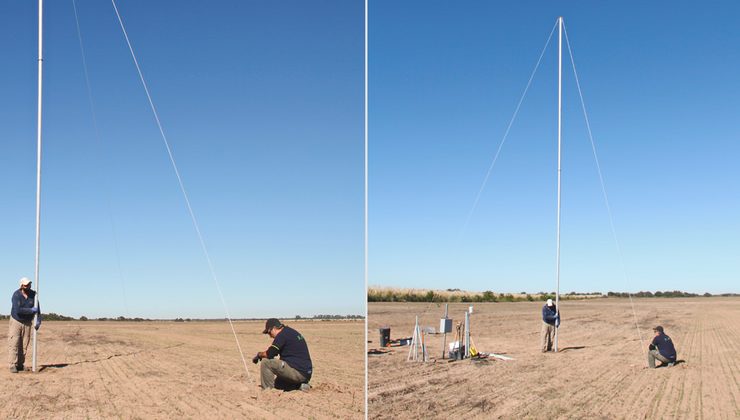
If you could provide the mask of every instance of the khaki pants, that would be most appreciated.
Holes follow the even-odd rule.
[[[25,362],[25,355],[27,351],[31,336],[31,322],[26,323],[22,323],[11,317],[10,318],[8,340],[8,359],[9,367],[17,366],[19,368],[23,366]]]
[[[668,359],[661,355],[657,349],[653,350],[648,351],[648,363],[650,368],[655,368],[655,361],[656,359],[663,363],[663,364],[667,364],[671,362],[672,361]]]
[[[546,352],[552,350],[553,343],[555,334],[555,326],[543,322],[541,330],[541,348],[542,352]]]
[[[297,386],[306,381],[306,377],[301,373],[284,362],[278,359],[262,359],[260,368],[261,378],[261,385],[263,389],[275,388],[284,389],[286,386],[291,389],[297,388]],[[276,386],[276,384],[282,386]]]

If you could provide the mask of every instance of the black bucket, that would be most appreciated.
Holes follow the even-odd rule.
[[[382,327],[379,329],[380,335],[380,346],[383,347],[387,347],[390,343],[390,331],[391,331],[390,327]]]

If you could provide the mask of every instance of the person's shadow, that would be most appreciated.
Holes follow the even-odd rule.
[[[301,383],[296,383],[284,380],[276,377],[274,385],[275,389],[281,390],[285,392],[301,390]]]
[[[673,367],[674,367],[682,363],[686,363],[686,361],[682,359],[678,359],[673,363]],[[669,367],[668,364],[666,364],[661,362],[661,365],[655,367],[658,368],[665,368]]]
[[[558,352],[563,352],[573,350],[578,350],[586,348],[588,346],[568,346],[570,347],[566,347],[560,348]]]

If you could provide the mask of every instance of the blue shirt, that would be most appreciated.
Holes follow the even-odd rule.
[[[12,294],[12,305],[11,314],[12,318],[22,323],[28,323],[33,321],[34,313],[31,311],[34,306],[34,300],[36,293],[35,291],[29,289],[27,292],[28,297],[24,297],[19,288]]]
[[[551,325],[555,325],[556,323],[555,319],[557,314],[556,308],[555,304],[551,307],[544,305],[542,311],[542,318],[544,322]]]
[[[654,337],[652,343],[658,350],[661,355],[666,358],[670,360],[675,362],[677,355],[676,351],[671,338],[663,333],[660,333],[658,336]]]
[[[300,333],[290,327],[284,326],[278,335],[275,337],[271,347],[275,349],[279,355],[281,360],[285,362],[291,367],[299,371],[309,380],[312,374],[312,364],[306,341]]]

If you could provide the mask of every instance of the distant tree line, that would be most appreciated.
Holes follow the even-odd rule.
[[[726,293],[714,295],[710,293],[699,294],[675,290],[673,291],[658,291],[654,292],[646,291],[641,291],[636,293],[618,292],[609,292],[605,295],[608,297],[649,297],[675,298],[692,297],[712,297],[716,296],[721,297],[725,297],[740,296],[740,294],[732,293]]]
[[[148,321],[152,321],[151,319],[138,317],[132,318],[125,317],[123,316],[118,316],[120,317],[113,318],[109,318],[101,317],[103,318],[98,318],[95,320],[102,321],[130,321],[139,322]]]
[[[367,302],[447,302],[451,303],[460,302],[464,303],[541,301],[549,299],[555,299],[555,292],[540,292],[531,294],[524,292],[518,294],[504,293],[495,293],[489,290],[482,292],[464,292],[459,289],[448,289],[444,291],[436,291],[430,290],[426,291],[399,289],[379,289],[369,288],[367,295]],[[684,297],[740,296],[740,294],[726,293],[719,295],[713,295],[709,293],[700,294],[678,291],[659,291],[655,292],[643,291],[631,294],[626,292],[610,292],[606,294],[599,292],[590,292],[586,293],[570,292],[560,295],[560,300],[571,300],[589,298],[625,297],[661,297],[665,298]]]
[[[509,293],[497,294],[491,291],[486,291],[479,293],[470,293],[462,292],[458,289],[448,289],[448,292],[460,292],[458,293],[446,293],[431,291],[422,292],[410,291],[380,290],[370,289],[367,296],[368,302],[448,302],[452,303],[457,302],[469,303],[486,302],[506,302],[533,301],[541,299],[546,299],[551,295],[542,293],[535,296],[525,293],[516,296]],[[554,298],[554,292],[551,297]]]
[[[42,317],[45,321],[49,320],[60,321],[70,321],[75,320],[75,318],[67,316],[61,315],[51,312],[49,313],[42,313]]]
[[[75,320],[75,318],[67,316],[61,315],[51,312],[49,313],[42,313],[42,319],[46,321],[46,320],[61,321],[71,321]],[[10,318],[10,315],[0,315],[0,319],[4,320]]]
[[[302,317],[300,315],[296,315],[294,319],[298,320],[301,319],[327,320],[333,320],[342,319],[355,320],[364,319],[364,315],[314,315],[312,318]]]

